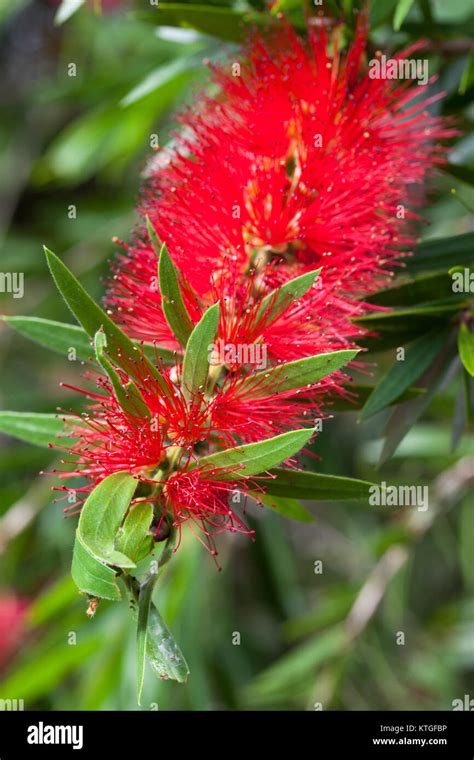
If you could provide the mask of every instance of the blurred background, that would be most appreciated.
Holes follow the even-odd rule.
[[[387,463],[376,469],[385,412],[360,425],[356,411],[337,411],[315,443],[316,471],[388,482],[429,485],[429,512],[368,506],[358,502],[309,504],[316,522],[305,526],[261,509],[247,518],[257,530],[256,543],[235,536],[220,545],[221,573],[197,541],[187,536],[166,572],[157,594],[157,603],[189,662],[191,673],[187,686],[157,681],[148,673],[141,709],[230,710],[260,709],[431,710],[452,709],[453,700],[474,694],[474,438],[471,424],[453,451],[451,429],[462,378],[448,378]],[[70,318],[48,275],[42,251],[44,243],[64,259],[92,295],[101,299],[109,260],[114,254],[113,235],[126,240],[135,221],[133,210],[144,166],[157,140],[163,146],[172,138],[176,113],[207,84],[205,60],[230,55],[253,23],[264,26],[272,17],[261,0],[160,3],[158,9],[148,2],[56,2],[48,0],[0,0],[1,120],[0,252],[1,272],[24,272],[24,298],[0,293],[1,314],[27,314],[70,322]],[[38,473],[55,467],[55,453],[2,436],[0,445],[0,697],[23,699],[26,709],[136,710],[134,630],[126,603],[102,603],[93,621],[85,617],[86,604],[69,577],[76,518],[63,519],[61,504],[54,504],[53,478]],[[426,240],[473,232],[474,182],[474,57],[474,0],[374,0],[371,5],[371,45],[391,52],[420,37],[427,37],[431,72],[440,73],[434,88],[448,93],[437,109],[456,116],[464,134],[453,143],[450,171],[435,179],[421,234]],[[0,409],[46,412],[71,408],[77,401],[59,382],[80,383],[81,366],[32,343],[0,323]],[[374,384],[394,363],[394,349],[374,355],[364,382]],[[348,38],[358,4],[349,0],[326,0],[328,14],[346,14]],[[276,3],[297,27],[304,28],[303,2],[282,0]]]

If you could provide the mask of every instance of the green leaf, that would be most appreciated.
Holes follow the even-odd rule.
[[[418,248],[414,256],[404,261],[406,269],[409,273],[422,271],[449,270],[454,264],[461,265],[468,265],[474,263],[474,232],[470,232],[463,234],[451,237],[425,241]]]
[[[259,497],[260,501],[286,518],[305,523],[310,523],[314,522],[314,518],[312,514],[302,506],[297,499],[287,497],[287,498],[264,494]]]
[[[108,353],[118,366],[131,376],[140,379],[144,367],[157,382],[166,394],[168,390],[159,372],[141,351],[92,299],[75,277],[55,254],[45,248],[45,254],[54,280],[61,294],[72,312],[90,338],[94,338],[97,331],[102,328],[107,338]],[[136,365],[143,365],[139,371]]]
[[[401,407],[394,410],[385,427],[384,432],[385,439],[380,458],[380,464],[386,462],[396,450],[405,436],[421,415],[426,410],[439,387],[450,370],[451,364],[456,353],[451,339],[442,349],[430,366],[424,373],[420,379],[420,383],[426,388],[426,393],[420,397],[408,402]]]
[[[85,361],[89,360],[93,353],[90,339],[82,327],[36,317],[16,316],[1,316],[3,320],[21,334],[45,347],[67,356],[71,348],[75,350],[77,359]],[[151,343],[133,342],[138,350],[142,349],[151,361],[160,360],[169,364],[176,364],[176,352]]]
[[[193,72],[193,69],[203,64],[201,58],[194,56],[184,56],[161,65],[146,75],[146,77],[137,85],[120,101],[120,106],[127,107],[150,94],[150,93],[159,91],[164,86],[181,79],[189,79]]]
[[[185,683],[189,674],[189,667],[180,649],[162,618],[156,606],[152,603],[149,611],[147,636],[146,643],[146,651],[147,657],[152,668],[159,678],[165,680],[174,680],[180,683]]]
[[[351,384],[346,386],[346,390],[356,395],[354,399],[340,397],[333,400],[330,407],[331,411],[356,411],[361,409],[367,401],[370,396],[374,391],[376,386],[356,384]],[[426,391],[422,388],[411,388],[405,391],[396,400],[392,401],[390,405],[418,397]]]
[[[11,436],[35,445],[43,447],[48,447],[54,440],[58,436],[64,432],[64,419],[52,414],[31,413],[0,411],[0,431]]]
[[[385,350],[407,344],[424,334],[431,331],[435,326],[443,330],[456,323],[459,312],[467,307],[468,301],[458,301],[448,304],[444,303],[436,304],[432,303],[418,308],[398,310],[383,314],[378,314],[357,318],[352,321],[369,331],[378,333],[374,336],[364,337],[358,340],[359,346],[367,348],[373,352]]]
[[[462,76],[459,88],[459,94],[464,95],[473,84],[474,86],[474,50],[471,50],[466,66]]]
[[[232,480],[261,473],[294,456],[310,439],[314,433],[314,429],[306,430],[302,429],[285,433],[261,442],[254,443],[232,448],[201,458],[198,463],[201,468],[223,468],[224,471],[219,471],[213,476],[217,479]]]
[[[440,167],[445,173],[453,177],[458,180],[467,184],[474,185],[474,167],[458,164],[448,163]]]
[[[458,349],[461,360],[464,367],[469,374],[474,378],[474,335],[465,323],[461,323],[458,334]]]
[[[78,118],[68,119],[66,125],[48,142],[48,146],[34,165],[32,174],[35,180],[41,183],[53,180],[63,186],[79,185],[95,176],[112,175],[118,179],[125,165],[133,159],[155,128],[156,122],[168,108],[173,99],[173,85],[164,86],[158,99],[152,103],[147,99],[138,102],[125,109],[120,107],[115,98],[100,98],[98,104],[84,109],[76,109]],[[99,87],[98,79],[95,85],[89,80],[92,87]],[[121,89],[124,80],[116,82]],[[173,84],[182,88],[182,81]],[[106,24],[105,20],[99,25]]]
[[[390,370],[370,396],[361,414],[361,419],[365,420],[377,413],[396,401],[429,367],[448,339],[448,332],[436,329],[417,339],[406,352],[404,361],[396,361]]]
[[[5,316],[1,318],[20,333],[43,346],[64,355],[69,353],[73,348],[78,359],[86,361],[91,358],[92,350],[90,340],[84,330],[78,326],[35,317]]]
[[[264,320],[265,326],[274,321],[286,311],[292,304],[300,299],[313,285],[322,270],[320,269],[302,275],[287,282],[264,297],[255,307],[255,321]]]
[[[95,336],[94,343],[97,360],[104,370],[111,381],[117,401],[124,412],[132,417],[139,416],[146,419],[151,419],[151,413],[144,400],[140,392],[134,383],[130,381],[123,385],[119,375],[106,357],[105,352],[107,345],[107,339],[105,334],[102,330],[98,330]]]
[[[415,0],[399,0],[396,7],[394,17],[393,26],[396,31],[400,30],[401,27]]]
[[[404,330],[409,330],[413,333],[426,331],[426,329],[432,327],[434,321],[446,322],[450,320],[451,315],[459,311],[463,304],[459,303],[441,306],[426,306],[394,311],[387,313],[370,315],[353,319],[356,324],[363,327],[368,330],[383,333],[393,333],[397,334]]]
[[[267,371],[262,371],[248,377],[241,387],[242,391],[251,395],[255,398],[267,396],[274,392],[279,393],[296,389],[319,382],[323,378],[339,369],[353,359],[357,354],[358,350],[342,350],[330,353],[321,354],[291,362],[281,364]]]
[[[308,500],[344,500],[368,498],[370,488],[373,484],[369,482],[355,479],[303,471],[277,468],[269,471],[270,477],[253,477],[253,482],[265,487],[266,494],[289,498]]]
[[[54,24],[57,26],[61,25],[64,23],[76,13],[87,0],[62,0],[62,1],[56,12],[54,19]]]
[[[136,566],[132,560],[114,547],[117,534],[137,486],[137,480],[127,472],[117,472],[105,478],[92,492],[87,499],[81,511],[77,532],[86,549],[97,559],[110,565],[126,568],[132,568]]]
[[[148,581],[141,585],[138,600],[137,629],[136,649],[137,653],[137,699],[139,706],[141,703],[141,697],[143,686],[145,672],[146,654],[148,635],[149,618],[153,591],[156,577],[152,576]]]
[[[181,357],[181,353],[178,351],[165,348],[157,344],[148,342],[133,342],[143,351],[150,361],[155,362],[162,362],[165,364],[175,366],[177,357]]]
[[[396,5],[399,0],[384,0],[382,3],[381,0],[370,0],[369,6],[370,8],[370,29],[374,29],[382,25],[382,24],[390,22]]]
[[[207,310],[189,337],[184,356],[182,376],[182,389],[185,396],[189,399],[195,391],[204,393],[209,373],[209,357],[210,347],[214,340],[218,328],[219,316],[219,305],[217,302]]]
[[[137,564],[142,558],[143,552],[153,516],[153,508],[151,503],[147,502],[138,502],[130,507],[129,511],[119,532],[114,547]]]
[[[71,573],[74,581],[80,591],[94,597],[116,601],[120,600],[121,596],[120,590],[116,581],[116,575],[114,570],[99,560],[90,553],[86,547],[77,531],[74,547]]]
[[[156,12],[135,12],[134,18],[151,22],[157,25],[174,26],[195,29],[203,33],[215,36],[223,40],[236,42],[243,41],[250,26],[256,25],[261,26],[268,24],[271,20],[267,14],[241,11],[209,4],[181,3],[168,3],[160,1]]]
[[[160,250],[158,268],[161,296],[162,294],[162,307],[167,323],[181,346],[185,347],[193,329],[193,324],[183,300],[176,270],[167,250],[166,245],[163,244]],[[151,224],[148,219],[148,230],[152,241],[157,241],[156,234],[153,229]]]
[[[442,299],[446,299],[465,298],[465,295],[455,294],[453,291],[453,280],[449,273],[444,271],[419,277],[399,285],[379,291],[369,296],[366,300],[370,303],[386,307],[401,306],[399,307],[417,306],[427,302]]]

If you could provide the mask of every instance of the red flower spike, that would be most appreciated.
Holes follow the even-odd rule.
[[[68,451],[74,462],[74,470],[56,473],[63,478],[84,477],[90,482],[83,487],[75,488],[64,486],[55,490],[64,492],[64,500],[74,493],[74,503],[69,505],[64,511],[75,514],[94,487],[110,474],[125,470],[133,474],[145,485],[154,487],[149,498],[159,509],[160,518],[154,534],[159,534],[161,524],[171,510],[174,525],[180,530],[187,523],[194,532],[197,527],[204,533],[206,546],[214,553],[212,534],[226,531],[252,534],[229,506],[229,497],[246,491],[248,486],[245,479],[237,484],[219,481],[220,471],[189,469],[190,464],[195,461],[194,446],[204,442],[208,448],[211,443],[226,441],[227,445],[235,444],[234,433],[219,430],[219,414],[214,418],[212,412],[213,401],[201,408],[198,403],[203,399],[191,399],[188,406],[176,385],[172,396],[165,396],[153,388],[153,381],[148,377],[146,384],[138,386],[151,412],[151,417],[127,414],[119,407],[108,379],[101,377],[96,382],[106,395],[83,392],[95,402],[86,414],[78,418],[78,422],[67,422],[66,432],[76,439]],[[182,452],[177,464],[178,468],[168,479],[156,480],[154,476],[167,467],[166,454],[178,447]],[[164,375],[172,386],[169,375]]]
[[[456,133],[446,121],[429,115],[426,87],[370,77],[364,69],[366,30],[361,22],[354,44],[345,58],[335,50],[330,56],[324,29],[312,31],[307,45],[285,24],[266,40],[258,38],[250,44],[239,76],[232,76],[225,65],[214,69],[214,77],[223,92],[220,100],[207,99],[201,111],[183,116],[184,131],[177,138],[178,149],[162,153],[148,179],[141,211],[148,214],[180,271],[207,305],[217,290],[221,300],[237,301],[234,327],[245,310],[248,273],[257,255],[269,262],[280,263],[262,276],[264,291],[275,278],[279,283],[322,265],[320,289],[313,289],[290,315],[274,325],[265,338],[272,357],[290,359],[342,347],[360,334],[349,319],[368,308],[356,300],[382,286],[401,251],[414,246],[416,210],[422,202],[425,177],[444,161],[444,150],[435,143]],[[117,278],[110,290],[107,303],[121,312],[115,316],[134,337],[172,340],[162,315],[158,296],[142,286],[154,275],[155,262],[146,243],[138,242],[115,266]],[[220,336],[227,341],[232,330],[227,323]]]
[[[78,488],[64,486],[54,489],[64,493],[63,499],[70,501],[64,512],[76,514],[91,491],[105,478],[115,472],[126,471],[134,475],[144,485],[144,496],[158,506],[161,519],[156,529],[158,533],[167,512],[171,509],[175,526],[181,528],[186,523],[203,531],[208,542],[210,534],[226,530],[250,533],[226,502],[227,495],[237,492],[247,493],[249,478],[239,479],[238,485],[223,480],[224,471],[191,469],[198,461],[198,455],[248,442],[253,442],[308,424],[314,425],[314,416],[322,417],[321,404],[324,396],[335,381],[332,377],[298,392],[279,392],[278,383],[271,382],[271,375],[264,376],[260,384],[246,385],[248,374],[228,373],[216,388],[214,396],[207,400],[198,392],[186,400],[179,387],[179,370],[162,370],[162,378],[168,386],[168,393],[163,394],[161,385],[148,375],[145,365],[141,379],[137,366],[136,386],[150,413],[145,415],[143,407],[125,411],[120,406],[108,378],[90,373],[85,377],[95,380],[100,393],[68,387],[85,395],[91,403],[86,413],[66,422],[65,435],[75,439],[70,447],[62,446],[70,456],[61,463],[70,465],[69,470],[57,473],[61,478],[82,477],[87,482]],[[170,455],[178,452],[177,471],[169,473]],[[121,372],[121,378],[125,386],[128,378]]]
[[[178,528],[180,540],[182,527],[185,523],[212,554],[216,554],[213,536],[223,532],[242,533],[253,537],[254,531],[248,529],[240,518],[230,506],[233,502],[240,505],[247,497],[247,483],[242,480],[237,483],[218,480],[219,472],[197,468],[192,470],[176,472],[166,482],[163,487],[163,496],[166,513],[169,509],[173,515],[173,524]],[[203,540],[199,534],[205,535]]]

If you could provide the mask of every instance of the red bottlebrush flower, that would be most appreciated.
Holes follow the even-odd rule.
[[[185,305],[194,323],[198,322],[204,309],[218,301],[220,306],[219,340],[225,344],[242,345],[262,344],[270,361],[282,362],[354,346],[357,338],[365,332],[348,321],[363,310],[363,305],[343,297],[338,292],[339,281],[327,282],[324,276],[319,276],[311,290],[296,302],[289,302],[284,314],[269,320],[265,312],[256,320],[253,307],[264,297],[291,279],[315,269],[311,266],[288,265],[281,262],[271,262],[260,270],[254,267],[249,272],[241,273],[230,255],[222,256],[219,270],[213,272],[200,268],[208,281],[205,294],[200,293],[200,308],[196,302],[195,287],[189,287],[183,278],[181,282]],[[137,339],[155,342],[164,348],[178,349],[179,345],[166,322],[156,281],[157,257],[152,247],[142,242],[136,257],[122,254],[113,265],[114,279],[107,298],[108,305],[116,307],[110,312],[131,336]]]
[[[248,529],[230,505],[233,500],[238,504],[246,498],[247,486],[246,481],[230,482],[219,480],[219,472],[197,468],[192,470],[176,472],[166,482],[163,487],[164,510],[163,520],[168,510],[172,512],[174,525],[178,528],[180,535],[183,524],[187,524],[193,532],[212,553],[216,554],[213,542],[213,536],[225,531],[243,533],[252,537],[254,531]],[[196,529],[205,535],[205,542],[201,539]]]
[[[199,468],[199,457],[217,450],[264,439],[292,429],[314,424],[315,413],[321,416],[322,397],[334,381],[332,377],[298,392],[279,392],[279,384],[266,375],[255,382],[254,373],[238,374],[225,371],[208,397],[202,391],[185,395],[181,389],[181,373],[179,368],[161,370],[162,383],[149,376],[147,368],[135,362],[135,388],[142,398],[139,402],[128,392],[126,408],[121,407],[110,380],[102,376],[95,378],[100,393],[68,387],[86,395],[90,402],[87,412],[66,421],[65,434],[74,440],[70,446],[61,446],[70,456],[61,463],[69,466],[69,470],[56,472],[62,478],[80,477],[86,480],[84,485],[55,488],[70,502],[64,512],[77,513],[90,492],[106,477],[117,472],[126,471],[134,475],[141,484],[139,496],[152,502],[158,507],[157,535],[164,519],[171,513],[175,527],[180,528],[185,523],[202,529],[209,545],[209,535],[226,530],[250,533],[228,503],[229,494],[245,494],[249,488],[248,477],[234,483],[231,472]],[[117,371],[125,389],[130,379],[123,371]]]
[[[330,393],[341,394],[340,386],[343,374],[337,372],[317,383],[303,388],[298,391],[280,391],[278,382],[270,382],[264,378],[259,385],[249,388],[248,381],[254,373],[245,373],[240,375],[229,373],[215,397],[211,411],[212,425],[223,439],[226,432],[234,445],[240,441],[253,442],[274,436],[287,431],[315,425],[317,421],[327,417],[324,407]]]
[[[10,593],[0,594],[0,671],[4,669],[14,654],[19,650],[25,631],[25,619],[28,607],[27,602]]]
[[[306,272],[311,272],[314,268],[309,266],[303,269],[278,262],[270,262],[261,268],[255,267],[243,275],[236,270],[235,266],[226,266],[225,260],[218,275],[213,276],[213,300],[221,303],[220,314],[219,337],[226,345],[262,345],[271,362],[291,361],[304,357],[348,347],[348,329],[353,337],[362,333],[352,325],[345,328],[337,309],[338,297],[333,284],[326,284],[324,277],[319,277],[305,295],[295,301],[289,300],[284,311],[273,317],[270,308],[256,314],[255,308],[262,299],[290,280]],[[356,314],[360,308],[356,305],[351,305],[350,315]]]
[[[325,30],[310,31],[307,44],[283,23],[277,32],[264,40],[257,38],[248,47],[236,77],[231,64],[213,69],[222,94],[217,100],[205,99],[202,109],[182,117],[184,129],[172,151],[164,150],[150,170],[141,211],[148,214],[184,277],[206,305],[218,297],[236,302],[234,328],[247,305],[247,280],[256,258],[270,265],[262,276],[261,289],[321,266],[321,289],[313,289],[292,313],[274,325],[265,339],[275,359],[289,359],[338,348],[357,339],[359,333],[349,319],[367,308],[358,299],[380,287],[401,250],[413,247],[415,210],[421,204],[425,177],[444,160],[443,150],[436,142],[455,133],[444,120],[432,116],[426,111],[431,102],[423,85],[372,78],[364,67],[366,31],[360,23],[354,44],[345,57],[336,49],[329,54]],[[150,287],[156,276],[156,258],[140,231],[135,244],[118,260],[107,301],[118,320],[132,336],[175,346],[162,314],[158,293]],[[220,336],[228,341],[233,328],[227,324]]]
[[[87,493],[104,478],[113,473],[125,470],[138,476],[144,473],[151,473],[165,457],[166,451],[162,427],[154,417],[147,417],[138,410],[136,414],[128,414],[122,410],[107,379],[99,378],[97,383],[102,393],[81,390],[68,385],[64,386],[82,393],[93,402],[86,413],[77,416],[77,422],[68,419],[64,433],[75,441],[67,450],[74,459],[75,469],[67,473],[60,473],[62,477],[78,476],[91,480],[91,485],[79,490]]]
[[[73,489],[76,493],[86,495],[108,475],[125,470],[141,479],[150,479],[164,461],[169,449],[179,447],[188,452],[188,458],[192,453],[193,447],[210,437],[209,416],[205,405],[201,408],[202,396],[198,395],[187,401],[177,385],[172,382],[169,371],[162,369],[162,377],[168,387],[168,394],[163,393],[157,381],[149,377],[144,368],[142,381],[136,384],[143,401],[143,407],[133,407],[128,412],[122,409],[108,379],[99,376],[96,381],[101,393],[65,386],[83,394],[92,402],[87,412],[77,416],[77,421],[67,420],[64,433],[75,441],[67,450],[72,459],[62,464],[74,464],[74,469],[58,473],[62,478],[81,477],[90,481],[83,488]],[[82,497],[65,510],[70,511],[76,509],[83,499]],[[123,373],[119,373],[125,384],[130,379]],[[69,493],[72,489],[64,488],[58,489]]]
[[[316,384],[297,392],[279,392],[279,384],[265,380],[249,388],[248,381],[255,373],[246,372],[239,375],[229,372],[208,398],[200,391],[185,396],[180,386],[181,376],[179,368],[161,369],[160,373],[166,387],[165,394],[156,379],[149,376],[146,367],[137,364],[134,371],[142,378],[135,381],[144,405],[135,406],[131,400],[131,410],[122,410],[109,380],[102,376],[85,375],[88,380],[95,379],[100,393],[80,389],[70,385],[63,386],[82,394],[91,402],[86,413],[67,418],[64,435],[73,439],[72,446],[64,447],[72,458],[62,463],[74,464],[74,469],[57,473],[62,477],[83,477],[90,483],[75,491],[87,495],[99,482],[112,473],[126,470],[139,478],[148,479],[166,458],[169,449],[180,448],[183,462],[194,459],[196,448],[201,455],[209,453],[213,447],[230,447],[267,438],[292,429],[314,424],[314,417],[322,417],[323,398],[339,379],[339,372]],[[119,373],[125,387],[130,378],[124,372]],[[66,510],[70,511],[78,506],[76,502]],[[62,488],[66,493],[72,489]]]
[[[75,502],[66,507],[65,512],[76,513],[89,493],[108,475],[125,470],[135,475],[148,490],[140,497],[150,500],[159,507],[160,517],[154,534],[159,533],[163,521],[171,513],[174,525],[181,532],[182,525],[188,523],[192,529],[199,527],[206,537],[206,542],[214,554],[211,535],[225,530],[251,533],[228,505],[228,496],[235,493],[245,494],[247,487],[245,480],[236,484],[219,481],[219,470],[189,469],[198,459],[193,449],[204,442],[207,450],[212,443],[225,442],[228,446],[235,442],[235,433],[228,430],[219,430],[219,415],[213,416],[214,399],[205,405],[201,394],[187,401],[171,379],[169,373],[163,370],[162,376],[169,385],[170,395],[163,394],[158,384],[146,376],[137,385],[150,414],[140,408],[126,412],[119,405],[109,381],[101,376],[97,382],[103,394],[82,391],[93,403],[87,413],[78,418],[77,423],[68,421],[65,432],[76,440],[67,450],[73,458],[74,470],[56,473],[62,478],[82,477],[90,482],[81,488],[63,487],[56,489],[65,493],[65,500],[72,492]],[[170,473],[168,453],[177,455],[175,463],[180,471]],[[129,379],[121,373],[125,382]]]

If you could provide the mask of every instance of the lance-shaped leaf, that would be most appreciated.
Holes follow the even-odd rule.
[[[398,334],[404,330],[421,333],[425,332],[433,327],[433,322],[438,322],[445,323],[449,321],[454,313],[458,311],[462,307],[463,303],[457,302],[456,303],[440,305],[429,305],[418,308],[413,308],[389,312],[390,313],[376,314],[354,318],[352,321],[368,330],[383,333],[391,333]]]
[[[405,260],[406,269],[409,273],[414,272],[442,270],[448,270],[455,263],[459,265],[468,265],[474,263],[474,232],[470,232],[451,237],[424,241],[418,248],[415,256]]]
[[[3,316],[3,320],[20,333],[43,346],[64,355],[70,355],[73,350],[77,359],[87,361],[93,354],[89,337],[81,327],[35,317],[11,316]]]
[[[249,393],[254,398],[267,396],[273,393],[279,393],[296,389],[319,382],[323,378],[339,369],[353,359],[357,354],[358,350],[343,350],[334,352],[323,354],[281,364],[267,371],[262,371],[248,376],[241,387],[243,392]]]
[[[466,94],[469,88],[474,85],[474,50],[471,49],[471,53],[470,53],[466,67],[463,73],[459,87],[459,93],[462,95]],[[471,169],[471,185],[474,180],[474,173]]]
[[[255,322],[263,321],[266,326],[273,322],[287,310],[293,303],[297,301],[308,292],[321,272],[321,268],[302,275],[287,282],[267,295],[254,307],[255,313]]]
[[[384,429],[385,440],[380,458],[380,465],[388,460],[396,450],[405,436],[421,415],[428,407],[432,399],[451,369],[455,353],[454,341],[451,337],[420,379],[420,383],[427,389],[425,394],[408,402],[401,408],[395,410],[390,417]]]
[[[417,308],[404,309],[382,314],[375,314],[355,318],[351,320],[368,331],[376,333],[375,337],[365,337],[357,341],[359,345],[375,352],[408,344],[422,335],[431,331],[435,326],[442,331],[457,321],[458,313],[468,307],[468,302],[454,299],[454,302],[431,303]]]
[[[266,494],[259,496],[260,501],[286,518],[294,520],[299,522],[310,523],[314,522],[314,516],[304,507],[300,503],[297,499]]]
[[[459,164],[449,163],[449,162],[439,168],[447,174],[467,184],[474,185],[474,169],[472,166],[468,166]],[[472,59],[474,62],[474,53]]]
[[[138,502],[130,507],[129,511],[117,536],[115,544],[116,549],[137,563],[148,553],[147,549],[151,550],[152,538],[148,533],[153,517],[153,508],[151,503],[147,502]]]
[[[356,479],[302,471],[277,468],[272,470],[264,477],[254,477],[252,482],[264,487],[266,494],[290,498],[309,500],[340,500],[365,498],[369,496],[369,490],[373,483]]]
[[[404,20],[411,8],[415,0],[398,0],[397,6],[395,11],[393,25],[396,31],[400,30]]]
[[[314,429],[303,429],[281,434],[267,440],[232,448],[199,459],[199,466],[212,471],[217,468],[217,472],[213,472],[213,478],[220,480],[233,480],[261,473],[291,458],[306,445],[314,433]]]
[[[16,316],[3,316],[2,319],[21,334],[43,346],[69,357],[73,349],[77,359],[85,361],[89,360],[93,353],[90,338],[82,327],[36,317]],[[176,352],[152,343],[141,343],[134,341],[137,350],[142,350],[151,361],[160,360],[167,364],[176,364]]]
[[[166,92],[167,88],[173,88],[175,96],[188,80],[197,74],[202,63],[202,55],[198,52],[204,49],[204,43],[196,46],[196,55],[184,55],[162,64],[145,74],[144,78],[136,84],[121,100],[119,104],[122,108],[127,108],[153,93],[158,103],[161,93]],[[163,103],[163,111],[166,105]]]
[[[370,396],[374,391],[376,386],[356,384],[347,384],[346,390],[353,394],[354,398],[347,398],[341,397],[331,400],[331,411],[356,411],[362,409]],[[396,399],[390,402],[389,406],[418,397],[424,393],[426,389],[417,387],[406,390]]]
[[[184,396],[190,398],[194,392],[205,391],[209,371],[209,352],[217,331],[219,318],[219,304],[217,303],[208,309],[193,330],[189,338],[184,355],[182,377],[182,388]]]
[[[361,419],[365,420],[384,409],[398,399],[412,384],[418,380],[431,364],[448,339],[449,332],[436,329],[416,340],[406,352],[404,361],[396,361],[391,369],[372,393],[362,411]]]
[[[115,541],[119,529],[137,486],[137,480],[127,472],[118,472],[108,476],[94,489],[87,499],[81,511],[77,532],[82,542],[89,552],[97,559],[110,565],[126,568],[132,568],[136,566],[132,560],[121,552],[115,549]]]
[[[56,12],[54,19],[54,24],[59,26],[68,20],[87,0],[62,0]]]
[[[165,245],[161,243],[151,222],[147,216],[147,230],[154,249],[158,257],[158,274],[160,290],[162,301],[162,307],[167,323],[181,346],[185,347],[193,328],[193,323],[184,303],[176,269]]]
[[[94,597],[102,598],[114,601],[120,600],[121,594],[116,579],[116,575],[113,569],[100,561],[89,552],[83,542],[77,531],[74,547],[72,565],[71,571],[72,577],[79,590]]]
[[[453,293],[453,279],[448,272],[444,271],[413,278],[408,282],[378,291],[367,298],[367,302],[386,307],[404,307],[415,306],[432,301],[442,299],[461,300],[465,295]]]
[[[35,445],[43,447],[47,447],[58,436],[64,432],[64,419],[69,419],[68,417],[61,418],[56,415],[50,414],[0,411],[0,431],[11,436]],[[72,417],[70,419],[75,421],[77,419]]]
[[[461,323],[458,334],[458,350],[463,366],[470,375],[474,377],[474,335],[465,323]]]
[[[138,600],[137,627],[137,636],[136,640],[137,650],[137,699],[139,706],[141,703],[141,697],[144,679],[146,658],[146,651],[148,636],[149,617],[153,591],[156,577],[152,576],[149,580],[141,585]]]
[[[249,29],[258,26],[268,26],[271,20],[268,14],[245,10],[238,10],[228,7],[220,7],[211,3],[191,3],[177,2],[171,3],[159,1],[159,6],[153,11],[135,11],[132,16],[140,20],[162,25],[182,27],[187,29],[191,28],[208,35],[212,35],[225,40],[237,42],[242,41],[246,38]]]
[[[174,680],[180,683],[185,683],[190,671],[187,663],[180,649],[162,618],[156,606],[152,603],[149,609],[147,638],[146,639],[146,652],[148,660],[152,668],[159,678],[165,680]]]
[[[140,392],[132,380],[123,385],[120,376],[107,358],[105,352],[107,345],[107,339],[105,333],[100,329],[95,336],[94,343],[97,360],[104,370],[111,381],[117,400],[124,412],[132,417],[140,416],[146,419],[151,418],[151,413],[146,404]]]
[[[108,352],[116,364],[131,376],[137,378],[143,374],[143,367],[140,372],[137,365],[141,363],[159,384],[164,393],[168,393],[167,387],[158,371],[145,355],[105,313],[88,294],[79,282],[62,261],[52,252],[45,248],[45,254],[54,280],[61,294],[72,312],[89,336],[93,338],[98,330],[102,328],[107,338]]]

